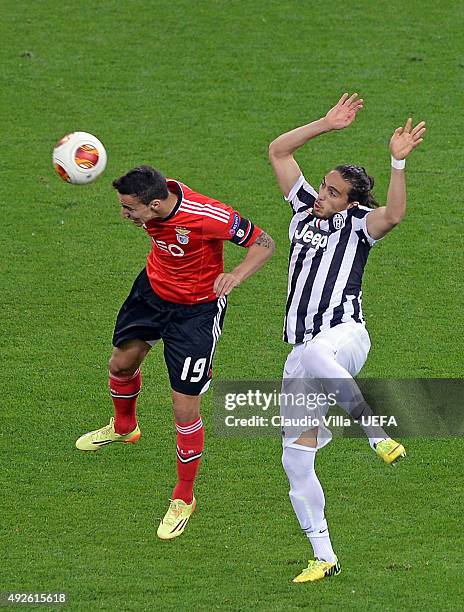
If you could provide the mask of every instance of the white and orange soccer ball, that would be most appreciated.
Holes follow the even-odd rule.
[[[100,176],[105,169],[107,161],[107,156],[105,148],[101,141],[93,135],[86,132],[74,132],[65,136],[58,142],[53,151],[53,164],[56,171],[61,178],[69,183],[78,184],[83,184],[91,182]]]

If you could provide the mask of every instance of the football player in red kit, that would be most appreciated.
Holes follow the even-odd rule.
[[[221,333],[229,292],[259,269],[273,255],[274,243],[271,237],[228,205],[194,191],[177,180],[167,179],[151,166],[142,166],[132,170],[113,182],[121,207],[121,215],[144,229],[151,238],[152,246],[145,267],[137,278],[117,317],[113,339],[114,348],[109,364],[109,385],[115,415],[107,426],[83,435],[76,442],[77,449],[92,452],[114,442],[135,443],[141,435],[136,416],[136,401],[141,388],[141,364],[153,345],[162,339],[172,392],[173,407],[177,433],[177,467],[178,479],[173,491],[170,506],[158,529],[160,539],[171,539],[182,534],[196,504],[193,487],[204,445],[204,431],[200,413],[201,395],[208,389],[212,375],[212,362],[216,345]],[[231,272],[223,272],[223,244],[225,240],[246,248],[247,252],[241,263]]]

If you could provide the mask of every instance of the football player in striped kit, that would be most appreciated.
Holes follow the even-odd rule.
[[[373,426],[369,419],[372,414],[353,378],[364,366],[370,347],[369,336],[364,323],[361,306],[361,283],[364,269],[371,247],[401,222],[406,210],[405,159],[423,140],[425,122],[413,126],[411,119],[394,131],[390,141],[391,173],[386,206],[379,206],[372,195],[373,181],[362,167],[355,165],[339,165],[325,175],[317,192],[307,181],[294,158],[294,152],[312,139],[325,133],[346,128],[352,124],[364,103],[356,93],[352,95],[345,93],[323,118],[283,134],[273,141],[269,148],[269,157],[280,188],[293,213],[288,234],[291,242],[284,340],[294,346],[285,363],[282,390],[283,398],[291,398],[292,393],[325,391],[326,396],[336,392],[337,403],[361,423],[371,446],[382,460],[389,465],[405,455],[404,447],[390,438],[382,428]],[[311,543],[315,557],[301,573],[294,578],[294,582],[307,582],[338,574],[341,568],[332,547],[324,512],[325,502],[323,490],[314,469],[315,452],[330,441],[331,433],[320,423],[327,410],[327,402],[312,410],[298,408],[288,399],[280,403],[283,422],[283,451],[282,462],[290,484],[289,496],[301,527]],[[302,419],[300,428],[298,418],[305,414],[313,416],[314,428]],[[285,425],[286,417],[291,427]]]
[[[79,450],[93,451],[115,442],[134,444],[141,436],[136,415],[136,402],[141,389],[141,365],[153,345],[163,339],[165,360],[169,375],[177,437],[176,455],[178,479],[173,491],[170,505],[156,532],[161,539],[172,539],[182,534],[196,506],[193,487],[204,447],[204,430],[200,412],[201,395],[207,391],[212,377],[212,363],[217,342],[221,334],[227,303],[227,297],[233,289],[263,266],[273,253],[274,245],[272,238],[233,208],[213,198],[198,193],[179,181],[165,178],[160,172],[149,166],[140,166],[114,181],[112,186],[117,190],[122,217],[143,228],[150,238],[151,246],[146,265],[137,278],[117,317],[113,338],[113,351],[109,365],[109,387],[114,406],[114,416],[106,426],[82,435],[75,444]],[[224,272],[223,245],[226,240],[247,249],[246,257],[230,272]]]

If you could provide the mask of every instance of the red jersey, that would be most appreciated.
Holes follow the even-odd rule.
[[[169,191],[178,194],[178,200],[171,213],[165,218],[152,220],[144,225],[145,230],[152,239],[152,249],[147,258],[147,273],[151,285],[156,294],[166,301],[183,304],[193,304],[212,301],[218,298],[212,288],[216,278],[224,271],[223,262],[223,241],[228,240],[246,248],[252,245],[262,230],[229,206],[217,200],[195,192],[180,182],[168,178],[167,183]]]

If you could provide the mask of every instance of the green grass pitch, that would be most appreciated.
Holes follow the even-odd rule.
[[[77,610],[403,610],[462,610],[462,439],[406,439],[409,458],[394,471],[376,462],[363,439],[337,439],[317,457],[332,538],[342,563],[341,576],[315,585],[293,585],[290,580],[310,558],[309,546],[301,534],[288,499],[279,438],[219,438],[213,432],[211,394],[203,401],[208,440],[197,486],[198,508],[185,534],[175,542],[160,542],[155,535],[158,518],[164,514],[175,475],[174,435],[166,370],[158,347],[144,367],[144,390],[138,401],[142,437],[138,446],[109,448],[94,455],[77,453],[73,442],[83,432],[106,423],[112,410],[107,393],[107,364],[115,315],[143,263],[149,244],[142,232],[120,220],[111,180],[133,166],[146,161],[197,189],[234,205],[274,236],[278,246],[271,264],[233,293],[215,364],[216,379],[278,379],[288,348],[281,340],[286,281],[288,209],[279,196],[267,159],[267,144],[282,131],[317,118],[345,91],[359,91],[366,105],[352,128],[316,140],[297,156],[306,174],[317,185],[322,174],[339,162],[361,163],[376,179],[376,196],[384,201],[389,173],[388,137],[409,116],[427,121],[427,140],[408,162],[409,211],[403,224],[373,250],[364,279],[364,309],[374,347],[362,375],[370,377],[462,377],[462,164],[463,4],[417,0],[406,2],[255,0],[57,2],[52,0],[2,1],[2,107],[4,120],[1,177],[1,462],[2,554],[0,590],[68,593],[68,609]],[[106,145],[109,157],[107,172],[94,184],[79,188],[62,183],[51,168],[51,148],[62,135],[75,129],[95,133]],[[226,244],[226,264],[229,269],[244,252]]]

